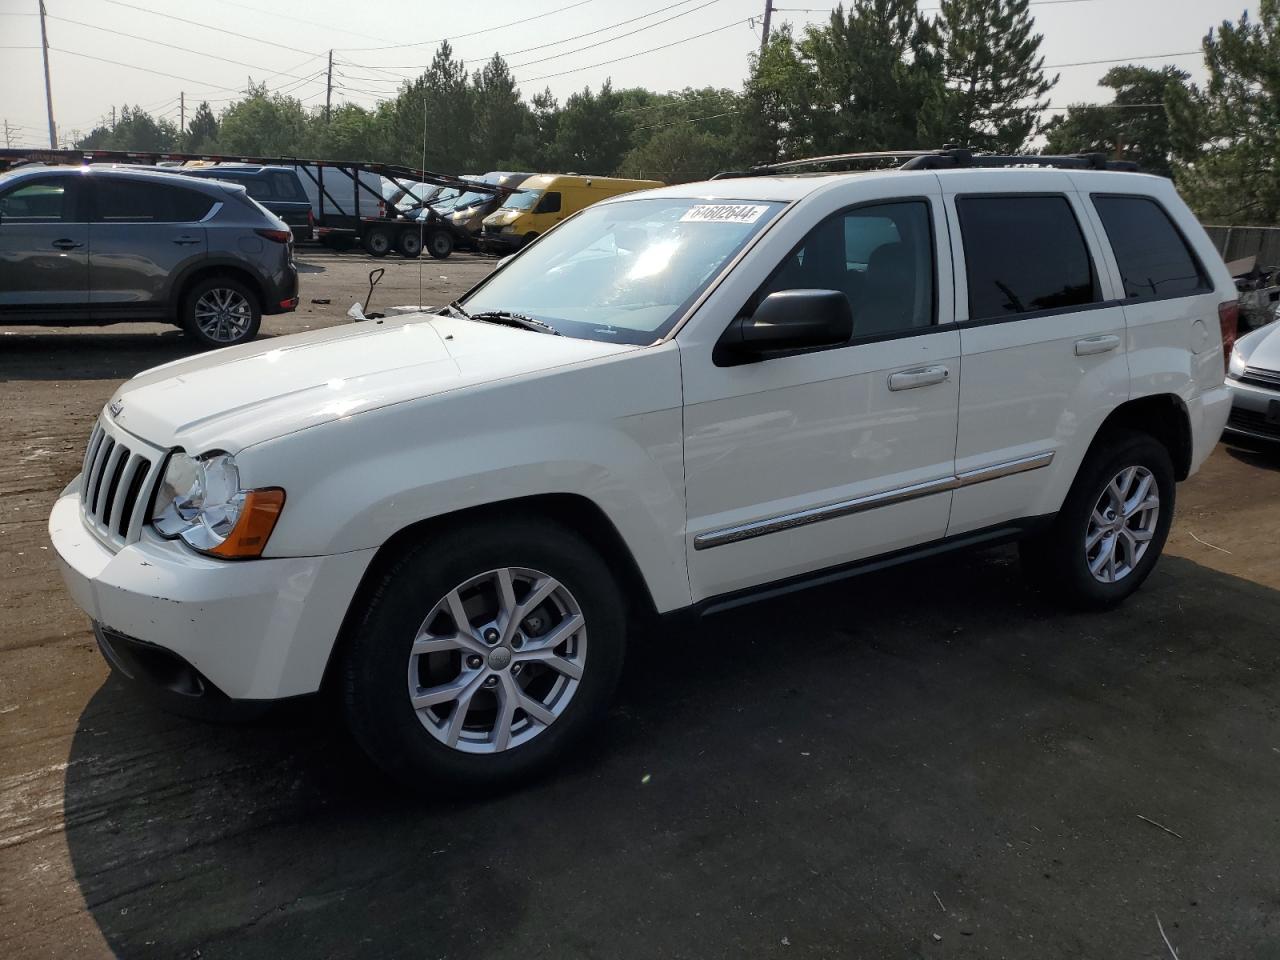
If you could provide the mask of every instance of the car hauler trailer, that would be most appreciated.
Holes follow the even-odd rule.
[[[381,258],[392,252],[414,259],[424,250],[437,259],[447,258],[457,244],[470,241],[448,219],[441,217],[425,203],[425,185],[504,196],[513,192],[513,188],[392,164],[291,158],[153,151],[21,149],[0,149],[0,171],[25,164],[81,164],[104,163],[149,165],[222,164],[245,164],[294,168],[314,208],[316,239],[329,246],[359,245],[372,256]],[[380,181],[387,180],[414,202],[406,209],[385,200]]]

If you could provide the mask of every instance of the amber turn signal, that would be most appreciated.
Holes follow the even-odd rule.
[[[208,551],[211,555],[228,559],[246,559],[260,557],[277,521],[285,501],[285,491],[280,488],[265,488],[249,491],[245,495],[245,502],[238,522],[226,539],[216,547]]]

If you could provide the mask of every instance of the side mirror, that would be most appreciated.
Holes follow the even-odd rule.
[[[740,317],[731,324],[719,341],[713,358],[717,365],[726,366],[752,362],[789,353],[844,344],[851,338],[853,331],[852,309],[846,295],[836,290],[794,289],[769,293],[750,317]]]

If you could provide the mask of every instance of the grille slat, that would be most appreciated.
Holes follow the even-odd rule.
[[[1241,377],[1242,381],[1265,387],[1280,389],[1280,372],[1258,367],[1246,366],[1244,373]]]
[[[100,539],[117,549],[140,538],[147,508],[164,459],[163,452],[112,429],[109,424],[99,421],[91,435],[84,461],[81,507],[83,522]]]
[[[1278,439],[1280,439],[1280,424],[1269,421],[1264,413],[1236,407],[1231,410],[1228,422],[1228,426]]]

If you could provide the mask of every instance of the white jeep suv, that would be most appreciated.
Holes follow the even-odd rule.
[[[448,309],[333,328],[188,358],[145,372],[120,387],[94,426],[82,471],[54,505],[49,527],[71,594],[93,620],[102,651],[117,670],[170,702],[244,706],[336,688],[353,734],[378,764],[412,784],[495,785],[542,768],[601,717],[619,676],[630,615],[711,611],[947,549],[1019,539],[1028,570],[1074,603],[1105,608],[1133,592],[1153,569],[1172,523],[1176,482],[1193,474],[1218,440],[1229,410],[1223,351],[1234,330],[1235,288],[1217,252],[1167,179],[1109,169],[1094,158],[985,158],[940,151],[893,170],[819,176],[748,175],[633,194],[587,208],[532,244]]]

